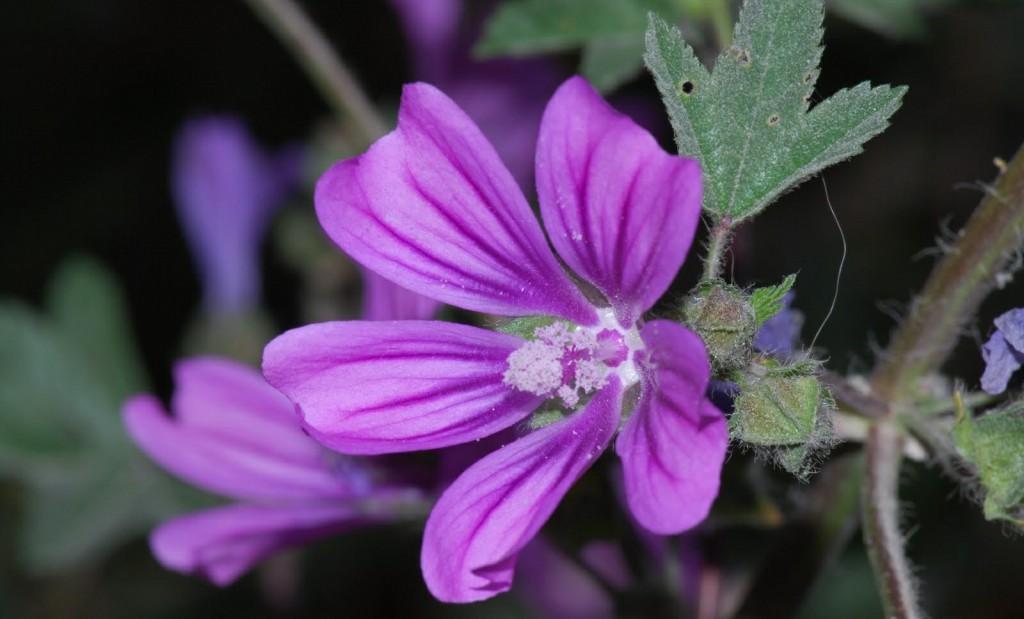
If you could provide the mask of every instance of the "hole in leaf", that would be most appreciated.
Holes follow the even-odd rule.
[[[695,89],[695,83],[691,80],[684,80],[680,85],[680,93],[683,95],[688,96],[693,93]]]
[[[773,114],[768,118],[767,123],[769,126],[773,126],[777,125],[780,121],[780,119],[779,115],[775,114]]]
[[[735,45],[731,45],[727,50],[727,53],[735,59],[741,65],[748,68],[751,64],[751,60],[750,53],[746,50]]]

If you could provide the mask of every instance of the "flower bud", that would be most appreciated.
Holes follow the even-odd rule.
[[[739,289],[720,281],[705,281],[698,285],[683,302],[682,317],[685,323],[704,340],[715,376],[722,376],[748,365],[751,354],[751,343],[757,328],[753,309],[746,295]]]
[[[808,457],[816,450],[831,444],[833,433],[828,411],[834,407],[830,393],[815,375],[817,363],[807,362],[785,366],[769,359],[752,365],[740,378],[740,392],[734,403],[734,412],[730,419],[730,429],[733,436],[754,446],[771,448],[776,461],[788,471],[802,477],[810,472]]]

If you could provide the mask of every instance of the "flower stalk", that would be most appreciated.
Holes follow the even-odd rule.
[[[388,129],[380,119],[371,103],[348,67],[332,49],[326,38],[297,3],[290,0],[245,0],[254,12],[291,52],[338,116],[343,119],[351,118],[361,135],[362,140],[368,145],[386,133]]]
[[[721,270],[732,236],[732,217],[725,216],[716,221],[710,232],[707,253],[705,258],[703,280],[710,281],[721,278]]]

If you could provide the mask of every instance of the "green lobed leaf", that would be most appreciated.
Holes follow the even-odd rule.
[[[796,275],[791,273],[779,285],[756,288],[750,296],[750,302],[754,312],[755,323],[758,328],[783,309],[782,300],[795,283]]]
[[[716,220],[727,216],[737,223],[756,214],[785,192],[826,167],[860,153],[864,142],[888,127],[888,119],[898,108],[906,88],[872,87],[866,83],[839,92],[810,110],[821,52],[823,6],[821,1],[748,0],[744,5],[734,32],[734,44],[720,54],[711,73],[703,66],[677,30],[652,12],[646,38],[645,61],[659,88],[673,126],[679,154],[697,159],[703,168],[704,210]]]

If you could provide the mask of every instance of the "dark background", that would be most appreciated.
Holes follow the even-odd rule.
[[[171,141],[182,120],[197,112],[241,114],[263,143],[273,146],[305,137],[328,110],[291,58],[240,1],[57,0],[6,4],[0,24],[0,163],[0,294],[40,301],[49,273],[73,252],[95,255],[112,268],[128,292],[136,334],[155,385],[166,396],[170,363],[178,356],[182,332],[197,308],[199,289],[171,204],[167,179]],[[1024,139],[1024,9],[1017,3],[957,5],[930,15],[925,39],[895,42],[831,16],[826,20],[825,51],[818,90],[822,97],[863,80],[911,87],[888,132],[868,143],[866,153],[826,171],[824,177],[849,247],[836,308],[816,344],[830,351],[830,368],[842,372],[867,371],[911,294],[923,281],[935,257],[923,254],[944,230],[956,230],[981,198],[982,185],[995,177],[994,157],[1010,158]],[[1024,605],[1024,543],[983,522],[979,513],[932,469],[915,466],[908,492],[911,555],[923,566],[924,598],[936,617],[1019,617]],[[259,603],[253,577],[224,593],[164,572],[145,560],[141,543],[124,551],[84,582],[77,576],[32,581],[19,576],[5,554],[2,571],[26,602],[18,607],[29,616],[200,616],[233,607],[241,617],[275,613]],[[815,178],[782,199],[740,233],[735,250],[735,277],[740,284],[769,283],[799,271],[796,306],[808,316],[803,338],[810,340],[829,307],[842,246],[819,179]],[[412,608],[436,608],[417,580],[418,533],[412,530],[396,536],[373,533],[333,542],[316,552],[332,570],[314,576],[308,616],[407,616]],[[373,98],[393,103],[408,72],[404,43],[395,18],[384,1],[321,1],[303,3],[357,73]],[[1021,284],[1015,281],[984,304],[977,327],[965,337],[951,368],[975,386],[981,367],[977,346],[997,313],[1023,303]],[[270,303],[282,325],[294,320],[287,296],[294,286],[268,256]],[[126,591],[117,583],[130,576],[150,583],[152,590]],[[646,75],[628,88],[637,95],[657,97]],[[358,570],[332,556],[361,556]],[[12,533],[5,523],[2,549],[10,547]],[[62,605],[51,593],[64,592],[72,602]]]

